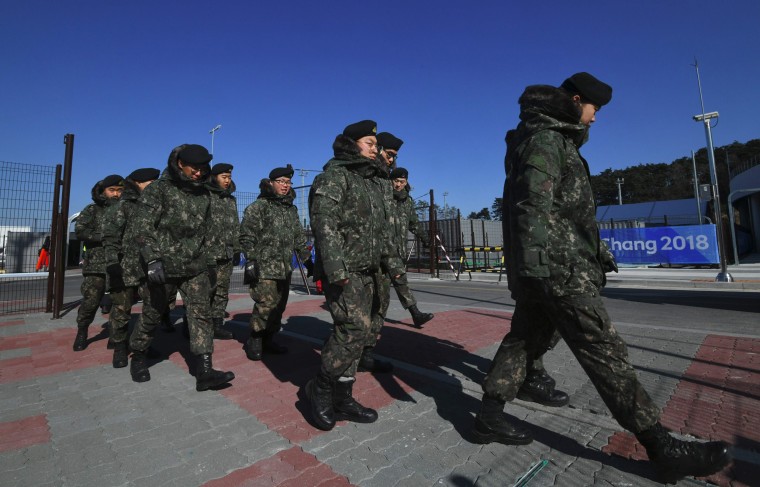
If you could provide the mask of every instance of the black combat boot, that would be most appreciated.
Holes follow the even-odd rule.
[[[224,384],[228,383],[236,377],[233,372],[218,371],[212,368],[212,355],[209,353],[198,355],[198,361],[196,373],[196,391],[203,391],[215,388]]]
[[[133,351],[132,358],[130,365],[130,373],[133,381],[138,383],[142,382],[146,382],[150,380],[150,373],[147,367],[146,360],[146,353],[139,351]]]
[[[248,359],[254,361],[259,361],[262,359],[263,347],[263,332],[258,332],[252,331],[249,337],[244,346],[244,350]]]
[[[474,441],[478,443],[486,443],[497,442],[509,445],[522,445],[531,443],[534,440],[529,430],[522,427],[510,424],[503,410],[505,402],[491,397],[484,394],[481,408],[475,419],[475,425],[473,433]]]
[[[309,380],[304,387],[305,393],[310,403],[311,416],[314,423],[319,429],[326,431],[332,430],[336,423],[335,412],[333,405],[333,382],[330,377],[321,372],[314,378]]]
[[[527,373],[525,380],[517,393],[517,398],[526,401],[534,402],[551,407],[561,407],[567,405],[569,401],[569,396],[564,392],[555,389],[556,381],[544,370],[533,370]]]
[[[189,324],[186,312],[182,318],[183,323],[182,332],[184,337],[189,340],[190,336],[190,331]]]
[[[266,334],[263,338],[263,351],[270,354],[284,354],[288,353],[288,347],[281,345],[274,341],[274,334]]]
[[[77,333],[73,345],[73,351],[80,351],[84,350],[87,346],[87,340],[88,326],[78,326]]]
[[[413,319],[414,326],[417,328],[422,328],[422,324],[423,325],[433,319],[434,315],[431,313],[424,313],[419,310],[416,305],[411,305],[408,309]]]
[[[162,315],[161,322],[163,330],[168,333],[175,333],[176,329],[175,325],[172,319],[169,310]]]
[[[393,371],[394,367],[392,363],[375,358],[372,352],[372,348],[365,348],[359,361],[358,367],[358,371],[362,372],[383,373],[390,373]]]
[[[125,368],[128,364],[128,357],[127,342],[121,342],[119,343],[114,343],[112,364],[114,368]]]
[[[221,339],[226,340],[233,339],[234,337],[233,333],[223,328],[224,322],[224,318],[213,318],[212,321],[213,321],[214,337],[216,339]]]
[[[674,483],[686,476],[705,477],[720,471],[730,463],[731,457],[728,444],[720,441],[702,442],[680,440],[670,435],[668,431],[658,422],[649,429],[641,433],[636,434],[638,441],[645,447],[650,460],[654,463],[661,480],[666,483]]]
[[[109,337],[107,343],[107,349],[112,350],[115,348],[115,343],[113,340],[113,332],[111,324],[111,323],[110,319],[109,321],[106,325],[106,329],[108,332]]]
[[[348,381],[343,381],[339,380],[334,383],[334,387],[332,395],[333,402],[333,406],[335,413],[335,420],[345,420],[360,423],[374,423],[378,418],[378,413],[373,409],[364,407],[353,398],[352,392],[355,379]]]

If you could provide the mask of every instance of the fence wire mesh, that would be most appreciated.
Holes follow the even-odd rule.
[[[0,315],[21,312],[38,311],[45,308],[47,287],[47,273],[49,266],[48,244],[47,249],[43,251],[43,247],[51,232],[56,167],[0,161],[0,251]]]

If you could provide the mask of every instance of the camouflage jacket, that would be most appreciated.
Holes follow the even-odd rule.
[[[133,222],[135,213],[138,207],[138,200],[140,196],[140,191],[138,187],[129,181],[125,181],[124,190],[120,199],[107,209],[103,235],[103,244],[105,253],[106,265],[119,264],[122,268],[124,284],[129,287],[138,286],[145,278],[145,274],[139,258],[139,252],[135,239]]]
[[[556,87],[542,86],[528,86],[520,99],[521,108],[520,125],[506,134],[507,150],[505,160],[506,178],[503,199],[503,221],[509,283],[513,296],[518,297],[523,294],[524,277],[543,278],[554,296],[572,295],[596,291],[603,285],[602,250],[595,215],[595,204],[590,182],[590,175],[587,163],[580,155],[579,148],[588,137],[588,128],[579,122],[580,114],[568,95]]]
[[[114,205],[119,200],[106,198],[103,194],[102,180],[91,189],[93,203],[84,208],[76,219],[75,232],[76,236],[85,246],[85,256],[82,270],[82,274],[106,274],[106,260],[103,245],[103,233],[107,207]]]
[[[138,201],[138,207],[134,218],[135,240],[138,246],[143,266],[154,260],[162,260],[167,277],[187,277],[197,275],[206,270],[208,266],[215,265],[215,261],[209,252],[208,221],[210,217],[210,199],[205,180],[194,181],[184,175],[177,165],[177,155],[184,146],[177,146],[170,155],[168,163],[160,178],[146,188]]]
[[[263,179],[260,183],[260,193],[257,199],[245,209],[240,229],[240,242],[248,260],[256,260],[259,266],[259,279],[286,279],[292,271],[292,255],[295,250],[303,261],[312,255],[308,249],[304,231],[299,221],[297,208],[293,203],[295,192],[291,189],[287,195],[281,196],[274,193],[268,179]]]
[[[315,269],[315,279],[326,279],[332,283],[348,278],[348,273],[380,270],[396,275],[404,272],[403,263],[399,258],[393,244],[390,229],[395,214],[392,208],[392,188],[387,177],[387,170],[379,166],[375,161],[350,152],[341,152],[337,147],[335,157],[324,166],[324,171],[315,178],[309,194],[309,209],[312,229],[314,233],[317,258]]]
[[[208,228],[211,255],[217,261],[226,261],[232,259],[234,254],[240,252],[239,231],[240,222],[238,214],[237,203],[234,193],[236,189],[234,181],[229,188],[225,190],[218,186],[212,178],[207,185],[210,192],[211,210],[211,219],[207,222]]]
[[[409,194],[409,188],[408,186],[400,191],[393,191],[393,200],[396,217],[392,223],[392,236],[398,256],[405,262],[407,258],[407,250],[408,231],[420,238],[424,245],[427,245],[429,239],[426,233],[419,227],[417,214],[414,207],[414,203]]]

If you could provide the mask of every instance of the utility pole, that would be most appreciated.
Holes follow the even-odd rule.
[[[444,192],[443,194],[444,200],[444,204],[443,215],[444,219],[448,218],[448,210],[447,206],[446,199],[449,193],[448,192]]]
[[[221,129],[222,125],[218,124],[209,131],[211,135],[211,154],[213,157],[214,153],[214,138],[215,132]]]
[[[624,178],[616,178],[616,183],[618,187],[618,204],[620,205],[624,204],[622,202],[622,192],[621,187],[624,182]]]
[[[699,225],[702,225],[703,219],[701,213],[701,201],[699,193],[699,187],[698,176],[694,151],[691,151],[692,160],[693,166],[693,172],[694,190],[697,209],[697,220]]]
[[[304,228],[306,228],[306,214],[307,208],[305,192],[305,178],[308,174],[308,170],[300,169],[299,174],[301,178],[301,211],[302,217],[301,219],[303,223]]]
[[[723,237],[723,226],[718,184],[717,174],[716,170],[710,120],[719,117],[718,111],[705,113],[702,92],[701,81],[696,58],[694,65],[696,72],[698,83],[702,113],[692,117],[695,121],[703,123],[707,142],[707,151],[711,180],[713,191],[715,219],[720,265],[720,271],[714,281],[721,282],[733,282],[734,280],[730,273],[728,273],[726,259]]]

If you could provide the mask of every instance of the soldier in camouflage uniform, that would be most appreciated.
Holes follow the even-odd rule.
[[[234,373],[214,370],[212,366],[213,339],[210,300],[216,277],[216,262],[209,250],[210,242],[208,221],[211,216],[209,192],[206,185],[210,170],[209,163],[212,157],[203,146],[185,143],[172,150],[162,176],[143,191],[134,219],[135,239],[147,277],[148,291],[143,300],[143,314],[130,338],[130,347],[133,351],[130,372],[135,383],[151,380],[146,361],[146,353],[167,305],[166,284],[176,285],[182,296],[187,312],[191,352],[199,358],[196,367],[196,390],[201,391],[215,388],[234,380]]]
[[[246,256],[246,280],[250,285],[250,296],[255,302],[250,321],[251,334],[244,347],[246,355],[250,360],[261,360],[263,352],[278,354],[287,353],[287,348],[275,342],[272,337],[281,329],[281,321],[288,299],[292,271],[292,258],[294,250],[303,262],[311,257],[303,228],[299,222],[297,207],[293,203],[295,196],[291,181],[294,172],[292,166],[275,168],[260,183],[260,193],[256,201],[246,207],[240,229],[240,241]]]
[[[93,203],[83,209],[76,220],[75,232],[78,239],[83,242],[87,249],[82,271],[83,279],[81,290],[83,298],[78,311],[77,320],[78,329],[73,345],[73,351],[81,351],[86,348],[88,328],[94,319],[96,313],[106,289],[106,270],[105,253],[102,246],[103,230],[107,208],[117,202],[123,190],[123,178],[118,175],[110,175],[97,183],[92,189],[92,197]]]
[[[223,328],[226,308],[228,303],[229,289],[235,258],[240,255],[239,230],[239,221],[236,198],[233,194],[236,188],[231,176],[234,167],[230,164],[220,162],[212,167],[208,188],[211,194],[211,218],[208,223],[211,240],[211,250],[216,261],[216,286],[211,301],[212,318],[214,330],[214,338],[223,339],[230,339],[235,338],[230,331]]]
[[[513,317],[511,330],[503,340],[483,384],[484,397],[474,428],[475,440],[484,443],[496,441],[508,444],[526,444],[532,441],[532,434],[524,427],[510,424],[503,412],[505,402],[513,400],[525,376],[526,357],[545,349],[555,330],[559,332],[586,372],[615,419],[625,428],[633,432],[645,448],[663,480],[670,482],[687,475],[703,476],[719,471],[730,461],[727,445],[721,442],[702,443],[682,441],[673,437],[659,423],[660,410],[640,384],[628,359],[627,348],[610,321],[600,295],[606,272],[615,269],[614,261],[601,243],[595,217],[595,207],[588,166],[578,149],[586,140],[597,110],[611,100],[612,88],[587,73],[578,73],[565,80],[559,88],[543,85],[528,86],[519,100],[521,121],[517,128],[507,133],[506,176],[503,201],[504,243],[507,249],[508,284],[514,298],[525,305]]]
[[[110,338],[114,352],[112,362],[114,368],[126,367],[128,363],[128,328],[135,293],[139,291],[141,296],[145,295],[145,274],[139,260],[138,248],[134,240],[134,229],[132,223],[138,206],[137,202],[142,191],[160,176],[160,170],[152,168],[142,168],[132,172],[124,181],[124,190],[118,202],[108,208],[103,233],[103,241],[110,292],[113,304],[110,316]]]
[[[358,403],[351,395],[359,360],[371,330],[372,318],[379,310],[378,282],[383,274],[389,272],[394,277],[403,274],[403,263],[392,253],[389,225],[391,214],[392,197],[386,169],[377,160],[376,124],[369,119],[346,127],[333,143],[334,156],[324,167],[324,171],[315,178],[309,194],[309,208],[317,255],[315,266],[315,277],[325,282],[325,297],[335,326],[322,351],[320,372],[305,385],[312,418],[317,427],[324,430],[333,429],[336,420],[344,419],[357,422],[374,422],[377,418],[377,412]]]
[[[407,257],[407,231],[418,237],[424,247],[430,247],[430,240],[426,232],[422,231],[418,225],[418,220],[413,201],[409,194],[410,189],[408,183],[408,171],[403,168],[397,168],[391,171],[390,176],[394,191],[394,201],[397,216],[396,220],[394,237],[397,243],[397,250],[401,259],[405,262]],[[391,282],[404,309],[408,309],[412,317],[415,327],[420,328],[435,316],[431,313],[420,312],[416,305],[416,300],[408,286],[406,273],[400,278]],[[397,153],[392,155],[395,162]],[[384,149],[383,154],[388,151]]]
[[[379,373],[390,373],[393,369],[393,365],[389,362],[378,359],[374,356],[373,351],[376,344],[385,319],[390,302],[390,286],[393,285],[404,308],[409,310],[412,315],[415,326],[419,328],[425,323],[433,318],[433,314],[420,312],[409,287],[405,271],[397,280],[388,275],[381,276],[378,285],[380,300],[380,307],[377,313],[372,318],[372,330],[359,363],[358,370]],[[388,184],[393,198],[392,211],[388,222],[392,241],[392,246],[403,263],[406,259],[406,232],[408,227],[425,242],[430,243],[423,231],[417,232],[417,220],[416,213],[407,214],[407,201],[411,205],[411,198],[400,199],[400,194],[393,191],[393,184]],[[385,169],[391,172],[395,170],[395,162],[398,156],[398,151],[404,141],[387,132],[382,132],[377,135],[379,149],[378,160]]]

